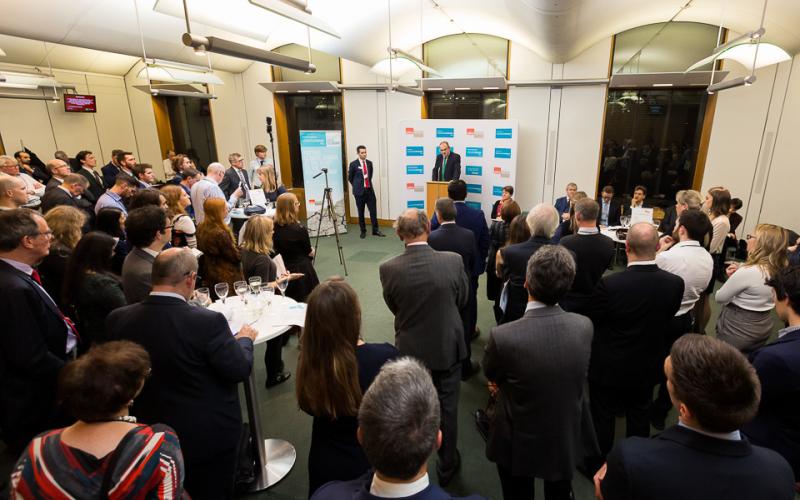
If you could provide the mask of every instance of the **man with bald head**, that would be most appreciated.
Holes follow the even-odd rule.
[[[460,458],[457,448],[457,410],[461,377],[461,363],[467,356],[463,325],[459,311],[468,303],[469,283],[461,256],[452,252],[433,250],[427,243],[431,225],[425,212],[415,209],[407,209],[395,222],[396,233],[405,245],[405,252],[382,264],[379,270],[385,303],[395,316],[396,346],[402,354],[412,356],[422,361],[431,372],[441,406],[442,445],[438,451],[439,459],[437,470],[440,485],[446,487],[460,467]]]
[[[27,203],[28,196],[25,182],[18,177],[7,175],[0,175],[0,210],[10,210],[22,207]]]
[[[67,163],[59,159],[53,159],[47,162],[46,167],[51,176],[50,180],[46,183],[46,193],[62,184],[66,176],[72,173],[71,169]]]
[[[615,416],[623,413],[626,418],[626,435],[648,437],[650,429],[648,415],[654,387],[658,380],[665,330],[681,306],[684,284],[681,278],[658,267],[655,260],[658,243],[658,232],[650,223],[638,223],[631,227],[626,238],[627,269],[604,277],[600,281],[592,297],[579,311],[592,319],[594,326],[594,333],[588,379],[592,414],[600,448],[603,458],[609,452],[614,442]],[[600,459],[589,465],[592,473],[603,463]]]
[[[194,208],[196,221],[199,225],[204,219],[204,212],[203,205],[207,199],[216,198],[225,200],[229,210],[235,206],[238,199],[242,197],[244,192],[240,186],[236,188],[227,198],[219,185],[225,175],[225,167],[220,163],[215,162],[208,165],[206,177],[195,183],[191,188],[191,201]],[[230,215],[226,215],[225,223],[230,223]]]

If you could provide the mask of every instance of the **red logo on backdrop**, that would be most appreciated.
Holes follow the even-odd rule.
[[[411,182],[410,182],[406,184],[407,189],[410,190],[414,190],[415,188],[415,183]]]
[[[496,174],[501,174],[502,172],[502,171],[501,167],[497,166],[496,165],[493,169],[493,172]]]
[[[475,129],[473,128],[467,128],[466,130],[466,134],[469,135],[474,135],[475,131]]]
[[[308,202],[312,205],[316,204],[315,203],[315,200],[313,199],[309,199]]]
[[[412,127],[406,127],[405,129],[405,133],[408,135],[413,135],[414,133],[414,128]]]

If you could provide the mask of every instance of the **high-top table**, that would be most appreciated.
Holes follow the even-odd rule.
[[[261,423],[261,417],[259,408],[255,365],[255,361],[249,377],[245,382],[245,393],[248,417],[254,442],[257,446],[256,463],[256,479],[250,489],[251,492],[264,490],[276,484],[289,473],[296,461],[296,451],[293,445],[284,439],[265,438]],[[253,343],[259,344],[272,339],[288,331],[293,325],[280,324],[283,318],[304,313],[305,304],[299,304],[291,298],[275,295],[272,299],[272,305],[267,309],[262,299],[248,293],[247,298],[251,308],[245,311],[239,296],[227,297],[224,305],[218,300],[208,308],[224,314],[233,333],[238,332],[245,323],[249,324],[259,333]],[[257,306],[257,301],[261,301],[261,305]]]

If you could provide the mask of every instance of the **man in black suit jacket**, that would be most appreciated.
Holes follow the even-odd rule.
[[[373,235],[381,237],[386,236],[379,230],[375,193],[372,181],[373,175],[373,163],[367,159],[367,151],[365,146],[359,145],[357,148],[358,159],[350,163],[348,169],[348,179],[352,187],[352,193],[355,199],[358,213],[360,232],[360,236],[362,239],[366,237],[365,206],[369,209]]]
[[[104,165],[101,169],[104,182],[104,187],[109,190],[115,183],[117,175],[123,173],[116,162],[116,156],[124,151],[117,149],[111,151],[111,159],[108,164]]]
[[[238,153],[234,153],[228,156],[231,167],[225,171],[223,178],[219,184],[219,186],[228,200],[234,192],[241,186],[244,195],[242,199],[249,199],[249,194],[248,192],[251,188],[250,180],[244,167],[244,160]]]
[[[585,198],[576,202],[574,209],[575,219],[578,226],[577,233],[563,237],[559,243],[573,253],[577,267],[576,275],[570,290],[561,302],[561,306],[567,311],[580,310],[582,302],[589,300],[597,284],[611,263],[615,250],[614,241],[602,234],[597,227],[597,217],[599,209],[597,202],[589,198]]]
[[[84,199],[80,198],[87,186],[88,182],[85,177],[79,174],[70,174],[66,176],[61,184],[45,192],[41,202],[41,207],[43,214],[56,206],[63,205],[72,206],[87,211],[87,215],[93,215],[93,211],[90,203]]]
[[[677,339],[664,365],[670,397],[679,411],[679,423],[652,439],[632,437],[618,443],[608,456],[607,463],[595,477],[596,491],[606,500],[631,499],[665,500],[669,499],[694,500],[718,499],[749,500],[790,500],[794,498],[794,477],[788,463],[774,451],[750,444],[739,432],[739,428],[753,417],[759,405],[759,380],[754,370],[740,352],[724,342],[705,336],[689,334]]]
[[[198,267],[197,260],[187,248],[171,248],[161,253],[155,260],[152,271],[153,290],[145,301],[114,310],[106,320],[107,329],[118,339],[131,340],[143,346],[151,357],[152,373],[134,404],[133,413],[147,424],[165,423],[175,430],[180,440],[186,471],[185,488],[193,498],[221,499],[232,498],[238,445],[242,424],[237,385],[248,377],[252,368],[253,344],[257,332],[246,324],[234,337],[224,316],[220,313],[189,305],[186,300],[192,296]]]
[[[457,450],[457,422],[462,360],[467,356],[463,328],[459,311],[466,305],[469,285],[461,257],[451,252],[436,252],[427,243],[431,226],[425,213],[416,209],[408,209],[396,220],[396,232],[405,245],[405,252],[382,264],[379,269],[384,299],[389,309],[395,315],[396,346],[402,354],[417,357],[430,369],[442,408],[442,441],[437,469],[441,485],[447,485],[460,467],[460,456]]]
[[[608,227],[619,226],[620,224],[620,219],[622,210],[619,202],[614,200],[614,196],[615,192],[613,186],[608,185],[603,188],[601,193],[601,197],[598,201],[599,207],[599,211],[598,218],[600,225]]]
[[[594,335],[589,373],[589,385],[592,414],[602,456],[609,452],[613,444],[616,414],[626,414],[627,435],[647,437],[650,431],[648,412],[654,386],[658,379],[659,363],[666,328],[680,307],[685,284],[680,277],[659,269],[655,262],[659,234],[650,223],[638,223],[631,227],[626,238],[627,269],[601,279],[591,299],[585,302],[580,310],[575,311],[589,316],[594,324]]]
[[[650,208],[650,205],[645,202],[647,194],[647,187],[640,185],[635,186],[631,200],[630,206],[626,206],[623,211],[623,215],[628,216],[632,216],[632,208]]]
[[[86,178],[88,182],[88,186],[84,191],[84,197],[90,204],[94,205],[99,198],[105,191],[102,176],[96,170],[97,159],[91,151],[83,150],[78,153],[75,158],[80,164],[80,169],[76,172]]]
[[[436,201],[435,208],[436,215],[441,222],[440,226],[429,234],[428,244],[435,250],[455,252],[461,256],[464,267],[464,271],[471,283],[476,282],[481,270],[477,257],[477,248],[474,235],[469,229],[462,228],[456,224],[456,208],[454,202],[449,198],[441,198]],[[468,309],[471,302],[477,302],[477,288],[470,285],[468,306],[462,309],[461,313],[465,336],[467,355],[462,364],[462,380],[466,380],[478,371],[479,367],[471,359],[471,336],[474,326],[471,322],[471,313]]]
[[[504,252],[503,268],[502,269],[503,281],[508,281],[506,306],[500,324],[506,323],[517,320],[523,316],[527,303],[528,293],[524,286],[528,260],[542,246],[551,244],[551,238],[559,223],[560,218],[556,208],[548,204],[540,203],[533,208],[528,215],[526,221],[531,231],[531,238],[527,241],[507,246]]]
[[[452,153],[448,142],[444,141],[439,146],[440,154],[437,155],[434,168],[432,172],[432,181],[448,181],[460,179],[461,165],[460,154]]]
[[[58,373],[68,357],[68,353],[76,346],[76,337],[55,302],[41,286],[38,273],[34,268],[49,252],[52,234],[44,218],[36,212],[21,208],[0,211],[0,286],[0,315],[3,319],[3,326],[0,330],[0,427],[3,439],[13,453],[18,454],[35,435],[58,425],[56,417],[56,386]]]

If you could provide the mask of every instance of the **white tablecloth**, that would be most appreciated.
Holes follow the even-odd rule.
[[[244,324],[250,324],[258,333],[255,344],[265,342],[287,331],[294,325],[302,327],[304,323],[306,304],[297,302],[290,298],[277,295],[273,296],[271,305],[268,309],[262,298],[257,298],[253,295],[248,295],[248,306],[244,306],[238,296],[228,297],[224,304],[219,300],[210,305],[208,309],[223,313],[228,321],[230,329],[234,334],[238,332]]]

